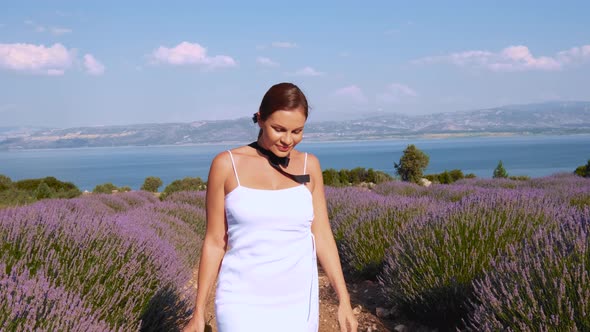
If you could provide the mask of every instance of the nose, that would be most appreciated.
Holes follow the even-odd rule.
[[[290,133],[285,133],[281,138],[281,144],[284,145],[291,145],[293,141],[292,137]]]

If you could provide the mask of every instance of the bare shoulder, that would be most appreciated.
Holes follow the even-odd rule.
[[[229,153],[226,151],[222,151],[215,156],[212,161],[211,166],[212,170],[214,168],[216,169],[221,168],[219,169],[227,168],[229,165],[231,168],[231,161]]]
[[[215,156],[212,161],[209,172],[209,180],[224,183],[227,176],[231,171],[232,167],[231,157],[227,151],[222,151]]]
[[[321,172],[321,168],[319,159],[313,154],[311,153],[307,153],[307,166],[311,173],[319,170],[320,174]]]
[[[238,158],[244,156],[248,157],[249,156],[253,156],[257,155],[254,149],[246,145],[247,146],[241,146],[230,150],[233,156],[238,156]]]

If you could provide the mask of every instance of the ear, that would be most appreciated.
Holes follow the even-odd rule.
[[[260,112],[256,112],[258,113],[255,113],[257,118],[257,124],[258,124],[261,129],[263,125],[262,122],[263,122],[260,115]]]

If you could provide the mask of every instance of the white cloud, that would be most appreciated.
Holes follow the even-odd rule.
[[[367,103],[367,98],[359,87],[355,85],[351,85],[339,89],[334,92],[333,95],[339,98],[353,101],[353,102],[361,104]]]
[[[75,51],[66,49],[62,44],[57,43],[48,48],[43,45],[39,45],[16,43],[18,44],[0,44],[0,67],[11,70],[28,72],[33,74],[56,75],[63,75],[66,69],[70,68],[75,59]]]
[[[519,45],[506,47],[498,53],[480,50],[474,50],[455,53],[447,55],[426,57],[414,60],[412,63],[421,64],[449,63],[458,66],[467,66],[483,68],[493,71],[516,71],[539,70],[547,71],[562,69],[565,65],[590,59],[590,45],[585,45],[578,47],[574,47],[568,50],[559,52],[554,57],[546,56],[534,56],[527,46]]]
[[[590,45],[584,45],[579,47],[574,47],[568,50],[559,52],[557,55],[557,57],[562,64],[568,64],[579,61],[590,60]]]
[[[395,103],[400,102],[407,99],[417,97],[418,95],[414,90],[407,86],[399,83],[392,83],[386,87],[386,91],[377,95],[377,101],[385,103]]]
[[[295,72],[294,75],[299,76],[321,76],[325,74],[326,73],[316,71],[314,68],[307,66]]]
[[[85,67],[88,74],[93,75],[101,75],[103,74],[105,70],[105,66],[100,62],[93,56],[91,54],[87,54],[85,55],[84,56],[84,67]]]
[[[276,67],[280,66],[280,64],[274,61],[269,58],[265,57],[257,57],[256,62],[261,65],[271,67]]]
[[[298,46],[294,43],[290,42],[273,42],[271,45],[276,48],[295,48]]]
[[[56,36],[60,36],[64,34],[71,33],[72,31],[71,29],[62,27],[46,27],[35,22],[31,20],[25,20],[24,23],[25,24],[34,28],[35,31],[40,33],[47,32],[48,32]]]
[[[172,48],[169,48],[162,46],[152,52],[151,56],[154,63],[174,65],[192,65],[201,66],[208,69],[212,69],[237,66],[237,62],[232,57],[224,55],[208,56],[206,48],[203,47],[197,43],[183,42]]]
[[[49,29],[52,34],[58,36],[70,33],[72,32],[72,30],[68,28],[56,27],[50,27]]]

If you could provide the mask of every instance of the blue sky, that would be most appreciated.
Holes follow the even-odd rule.
[[[61,127],[163,122],[187,122],[206,119],[230,119],[247,116],[255,112],[265,91],[274,83],[289,81],[298,84],[306,94],[312,107],[310,121],[348,118],[378,112],[414,115],[556,100],[590,100],[590,1],[382,1],[294,1],[290,2],[268,1],[228,2],[194,1],[26,1],[3,1],[0,13],[0,126],[48,126]]]

